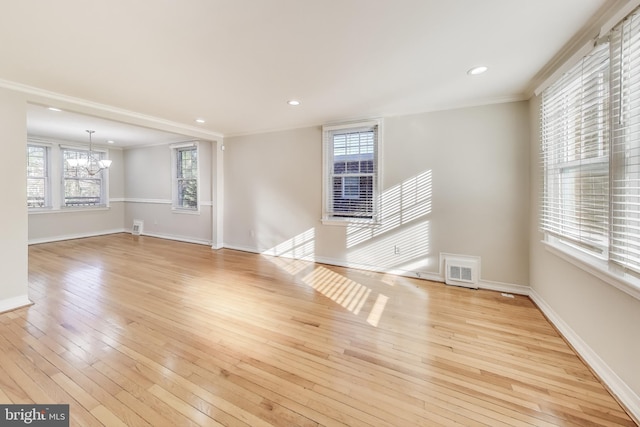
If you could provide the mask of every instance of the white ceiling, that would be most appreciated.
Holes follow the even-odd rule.
[[[3,0],[0,15],[0,79],[54,93],[51,104],[62,96],[127,111],[183,126],[212,133],[229,135],[295,128],[357,118],[405,114],[528,98],[537,75],[600,9],[615,3],[611,0],[202,0],[117,0],[101,1],[71,0]],[[59,114],[55,120],[36,107],[29,109],[29,133],[85,134],[84,129],[96,127],[96,138],[108,122],[83,125],[75,114]],[[121,140],[123,145],[137,144],[141,136],[104,136],[108,139]],[[480,64],[490,67],[488,72],[479,76],[468,76],[466,70]],[[299,98],[301,106],[291,107],[285,101]],[[207,123],[195,124],[195,118],[204,118]]]
[[[126,147],[165,144],[188,141],[194,138],[183,135],[106,119],[68,111],[52,111],[46,106],[35,104],[29,104],[27,110],[27,129],[30,137],[43,138],[83,143],[88,144],[89,140],[87,129],[96,131],[92,136],[93,143],[99,145],[118,147],[122,148]]]

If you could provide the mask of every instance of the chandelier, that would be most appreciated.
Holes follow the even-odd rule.
[[[93,130],[85,130],[89,135],[89,151],[86,158],[67,159],[67,163],[70,167],[74,167],[86,171],[88,175],[93,176],[105,169],[109,168],[112,162],[111,160],[104,159],[100,159],[98,153],[94,153],[92,149],[92,134],[96,132]]]

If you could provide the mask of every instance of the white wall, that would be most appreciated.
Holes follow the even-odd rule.
[[[534,291],[533,298],[549,311],[547,315],[557,316],[566,329],[562,331],[568,338],[576,340],[574,346],[584,346],[585,353],[582,357],[589,357],[588,362],[595,368],[602,367],[598,373],[619,394],[627,392],[625,404],[631,409],[635,409],[636,416],[640,416],[640,344],[638,328],[640,324],[640,301],[546,250],[541,242],[543,237],[538,228],[539,197],[542,178],[539,162],[539,98],[534,98],[530,101],[531,141],[531,185],[530,260],[530,285]]]
[[[528,285],[529,151],[528,103],[518,102],[407,116],[385,118],[384,122],[382,224],[376,229],[321,225],[321,129],[317,127],[280,132],[227,138],[225,156],[225,246],[241,249],[297,257],[306,257],[325,262],[401,273],[418,272],[430,277],[440,276],[439,254],[443,252],[482,257],[481,280]]]
[[[30,212],[28,216],[28,237],[31,244],[35,243],[74,238],[119,232],[124,230],[124,182],[123,151],[116,149],[110,149],[107,157],[113,161],[108,171],[108,180],[109,198],[116,200],[110,202],[110,207],[102,209],[62,209],[48,212],[44,211]]]
[[[2,221],[0,227],[0,271],[2,271],[2,280],[0,280],[0,312],[18,307],[29,303],[27,296],[28,290],[28,259],[27,232],[28,226],[26,200],[26,184],[25,149],[27,136],[26,129],[26,100],[24,95],[0,88],[0,143],[5,161],[0,169],[0,180],[5,183],[3,187]]]
[[[199,193],[201,204],[199,213],[177,213],[171,209],[172,188],[171,169],[171,151],[168,144],[123,150],[113,149],[109,150],[109,157],[113,162],[108,172],[110,207],[103,209],[77,209],[33,212],[29,213],[28,230],[29,243],[36,243],[97,235],[131,230],[134,219],[144,221],[144,234],[205,244],[212,244],[213,224],[216,220],[212,203],[212,185],[215,169],[211,166],[216,163],[215,153],[209,141],[200,141],[199,146],[200,188]]]
[[[171,150],[169,145],[162,145],[127,149],[124,153],[125,204],[124,213],[125,228],[130,230],[135,219],[144,221],[143,233],[155,236],[206,244],[212,244],[212,226],[214,219],[212,201],[212,186],[214,169],[212,165],[214,161],[211,142],[199,141],[199,194],[201,206],[199,213],[182,213],[172,210],[172,177]]]

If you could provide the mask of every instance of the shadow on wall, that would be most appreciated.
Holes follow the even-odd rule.
[[[424,218],[431,212],[432,188],[432,171],[428,170],[384,191],[380,198],[380,225],[374,227],[348,226],[346,235],[347,265],[356,267],[395,272],[413,271],[427,265],[427,259],[430,249],[430,222]],[[364,310],[369,313],[366,322],[377,327],[389,298],[381,292],[376,292],[370,287],[357,282],[323,266],[313,264],[315,257],[315,229],[311,228],[261,253],[284,271],[297,278],[302,282],[357,316]]]
[[[381,269],[395,273],[418,270],[428,264],[427,256],[430,250],[430,222],[424,218],[432,211],[432,171],[428,170],[406,180],[384,191],[380,197],[380,225],[376,227],[368,227],[348,226],[347,231],[346,245],[348,250],[347,255],[347,262],[351,265],[367,268]]]
[[[379,200],[380,212],[379,227],[367,227],[349,226],[347,230],[347,248],[352,248],[376,237],[380,236],[429,214],[432,207],[432,171],[428,170],[388,189],[382,193]]]
[[[346,263],[350,266],[367,269],[394,271],[410,271],[426,265],[426,256],[430,250],[430,223],[425,217],[432,212],[432,171],[428,170],[390,188],[381,194],[379,201],[380,210],[379,225],[372,227],[368,226],[348,225],[346,232]],[[316,259],[315,248],[315,229],[311,228],[263,252],[267,255],[312,261]]]

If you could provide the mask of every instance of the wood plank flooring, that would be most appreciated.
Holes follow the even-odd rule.
[[[468,290],[431,282],[227,250],[212,251],[209,247],[123,234],[30,246],[29,251],[29,293],[34,305],[0,315],[0,403],[69,403],[72,426],[577,426],[633,426],[631,419],[581,361],[527,297],[505,298],[498,292]]]

